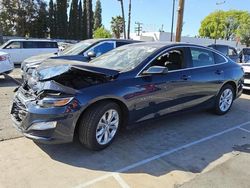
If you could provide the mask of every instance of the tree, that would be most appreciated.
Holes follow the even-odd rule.
[[[78,39],[83,39],[85,34],[82,32],[84,32],[83,17],[82,1],[83,0],[80,0],[78,6],[78,22],[77,26],[78,30],[77,28]]]
[[[96,30],[102,26],[102,9],[100,0],[97,0],[96,3],[94,17],[94,30]]]
[[[42,1],[38,1],[37,8],[37,14],[34,19],[32,23],[32,28],[29,30],[30,36],[39,38],[43,38],[47,36],[46,35],[48,30],[48,16],[47,5],[44,1],[40,0]]]
[[[119,1],[121,5],[122,17],[123,25],[123,29],[124,39],[126,39],[126,29],[125,20],[124,7],[123,0],[117,0]]]
[[[86,37],[89,38],[87,39],[92,38],[93,34],[93,15],[92,4],[92,0],[85,0],[84,7],[84,21],[86,25]]]
[[[78,0],[72,0],[71,4],[70,13],[69,20],[69,24],[68,35],[70,39],[78,39],[78,32],[77,34],[78,30]]]
[[[119,39],[121,37],[121,33],[122,33],[124,29],[123,18],[120,16],[115,16],[117,17],[112,17],[111,26],[112,31],[115,37]]]
[[[228,40],[231,39],[235,39],[237,32],[237,31],[241,24],[244,24],[244,21],[241,19],[245,16],[243,15],[249,14],[249,13],[245,11],[232,10],[228,11],[217,11],[210,14],[201,22],[201,26],[199,30],[199,32],[200,36],[207,37],[215,39],[216,38],[220,38]]]
[[[94,38],[111,38],[112,36],[113,35],[109,32],[111,31],[109,31],[102,26],[102,27],[97,28],[94,32]]]
[[[129,7],[128,20],[128,25],[127,38],[130,39],[130,30],[131,16],[131,8],[132,4],[131,6],[131,0],[129,0]]]
[[[249,25],[250,21],[250,13],[246,14],[242,17],[242,23],[239,28],[238,31],[238,35],[240,38],[241,43],[246,45],[248,48],[250,45],[250,23]]]
[[[67,12],[68,4],[68,0],[57,0],[57,31],[58,38],[65,39],[68,37],[68,16]]]
[[[49,5],[49,16],[48,25],[50,32],[50,36],[51,38],[55,38],[56,36],[56,23],[55,12],[56,14],[55,6],[53,0],[50,0]]]

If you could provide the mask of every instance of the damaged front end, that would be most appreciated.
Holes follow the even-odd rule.
[[[46,67],[35,71],[29,80],[25,80],[21,87],[16,89],[12,107],[11,110],[11,116],[14,123],[15,127],[27,137],[42,142],[54,142],[59,143],[72,141],[77,120],[80,115],[81,103],[77,96],[81,93],[81,89],[110,81],[116,77],[118,73],[110,70],[105,74],[107,70],[97,71],[96,68],[92,68],[79,66],[73,66],[63,65],[65,66]]]

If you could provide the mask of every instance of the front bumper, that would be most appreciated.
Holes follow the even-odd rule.
[[[15,95],[11,109],[11,118],[13,122],[15,128],[25,136],[30,139],[43,143],[65,143],[73,141],[75,127],[80,114],[79,110],[77,111],[66,112],[71,104],[66,105],[68,106],[53,108],[42,108],[37,105],[34,100],[27,99],[22,93],[21,88],[19,88]],[[42,124],[46,122],[56,122],[56,126],[52,128],[44,129],[43,130],[37,129],[37,130],[33,128],[33,125],[38,123]]]

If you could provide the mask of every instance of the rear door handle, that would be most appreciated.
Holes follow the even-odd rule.
[[[222,70],[216,70],[216,72],[215,73],[219,75],[223,74],[225,72]]]
[[[187,80],[191,79],[191,76],[189,75],[184,75],[180,78],[183,80]]]

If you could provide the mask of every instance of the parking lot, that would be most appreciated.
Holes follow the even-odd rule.
[[[0,124],[0,172],[0,187],[26,187],[72,187],[76,188],[85,187],[165,187],[246,187],[250,187],[250,115],[250,93],[245,93],[235,102],[231,111],[223,116],[218,116],[206,111],[188,113],[151,122],[131,130],[123,131],[109,148],[99,152],[89,151],[76,142],[68,144],[56,145],[47,145],[37,144],[23,137],[12,126],[9,113],[14,88],[18,86],[10,79],[0,78],[0,99],[1,103]],[[13,78],[20,79],[20,71],[17,67],[11,75]]]

